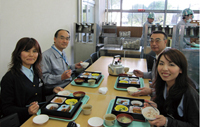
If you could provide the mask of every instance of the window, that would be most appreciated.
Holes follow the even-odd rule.
[[[105,0],[106,9],[105,12],[106,14],[107,8],[108,5],[108,21],[106,18],[105,21],[112,22],[117,22],[117,26],[139,26],[141,27],[146,22],[148,13],[150,12],[154,12],[155,14],[155,18],[154,23],[159,23],[164,26],[167,25],[175,25],[182,18],[181,15],[183,9],[187,8],[191,8],[194,12],[194,19],[192,20],[199,20],[200,18],[199,9],[200,11],[200,5],[199,0],[181,1],[183,0],[141,0],[137,1],[131,0]]]

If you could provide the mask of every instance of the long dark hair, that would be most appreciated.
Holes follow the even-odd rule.
[[[42,55],[40,46],[37,40],[33,38],[25,37],[23,38],[22,38],[18,41],[14,50],[12,53],[11,62],[10,61],[10,66],[9,71],[10,69],[12,73],[18,75],[21,73],[22,61],[20,56],[22,51],[26,51],[32,49],[30,48],[35,47],[38,53],[38,57],[36,61],[33,65],[33,69],[35,74],[39,77],[41,78],[42,77],[42,73],[40,63],[42,59]]]
[[[166,99],[166,100],[164,99],[163,94],[166,82],[161,78],[158,72],[157,71],[156,78],[154,84],[155,84],[156,96],[154,100],[157,104],[159,109],[163,110],[161,111],[166,111],[162,114],[170,113],[168,114],[176,114],[177,108],[180,102],[183,95],[191,84],[192,82],[188,76],[187,73],[187,61],[183,53],[176,49],[167,49],[158,57],[158,61],[156,64],[156,69],[158,66],[159,61],[161,57],[162,56],[163,56],[169,61],[171,61],[177,65],[182,71],[182,72],[181,74],[180,72],[175,81],[175,84],[169,89],[167,98]]]

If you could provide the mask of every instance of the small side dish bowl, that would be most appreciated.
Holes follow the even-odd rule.
[[[73,93],[73,96],[76,97],[84,97],[85,96],[85,92],[81,91],[77,91]]]
[[[91,86],[95,84],[96,80],[92,79],[89,79],[88,82],[89,85]]]
[[[139,91],[138,88],[134,87],[127,87],[127,90],[130,95],[132,95],[134,93]]]
[[[89,62],[84,62],[80,63],[83,68],[86,68],[89,64]]]
[[[131,104],[134,106],[142,106],[144,104],[140,101],[134,100],[130,102],[132,103]]]
[[[49,116],[44,114],[39,114],[41,115],[38,115],[33,118],[33,122],[36,124],[40,125],[45,123],[49,120]]]
[[[125,113],[121,113],[116,116],[117,117],[117,121],[121,126],[126,127],[130,125],[134,119],[133,118],[131,115]]]
[[[60,105],[56,104],[51,103],[53,104],[48,104],[46,107],[46,109],[53,110],[57,109],[59,106]]]
[[[147,120],[155,120],[156,118],[155,117],[156,115],[159,115],[160,113],[158,109],[155,110],[153,107],[146,107],[142,109],[142,114],[146,120],[147,119]],[[157,110],[157,111],[156,111]]]
[[[85,80],[86,79],[78,78],[73,80],[75,81],[74,82],[77,84],[81,85]]]
[[[70,91],[66,90],[62,90],[64,91],[60,91],[59,90],[58,95],[69,96],[70,95]]]

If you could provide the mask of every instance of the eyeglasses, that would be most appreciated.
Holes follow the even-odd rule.
[[[69,41],[70,39],[70,37],[65,37],[67,38],[63,37],[58,37],[62,40],[66,40]]]
[[[162,41],[161,39],[157,38],[158,39],[153,40],[155,39],[151,39],[150,42],[151,43],[156,42],[154,43],[158,43]],[[167,39],[162,39],[165,40]]]

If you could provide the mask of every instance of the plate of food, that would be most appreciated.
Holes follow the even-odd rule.
[[[127,112],[128,111],[128,107],[123,105],[117,105],[114,109],[117,111],[123,112]]]
[[[128,99],[126,99],[118,98],[116,102],[116,104],[129,105],[130,100]]]
[[[56,110],[59,106],[58,104],[50,103],[52,104],[48,104],[46,107],[46,109],[52,110]]]
[[[79,101],[77,99],[68,99],[64,102],[67,104],[70,105],[74,105]]]
[[[61,105],[58,109],[58,111],[67,112],[71,112],[71,110],[72,110],[74,106],[72,105],[68,105],[65,104]]]
[[[119,83],[130,83],[128,81],[124,80],[120,80]]]
[[[143,114],[141,112],[141,108],[139,107],[130,106],[129,108],[129,112],[132,113]]]
[[[134,100],[130,102],[132,103],[131,104],[134,106],[142,106],[144,104],[140,101]]]
[[[63,97],[57,97],[53,98],[54,99],[50,102],[54,103],[58,103],[61,104],[67,99]]]

